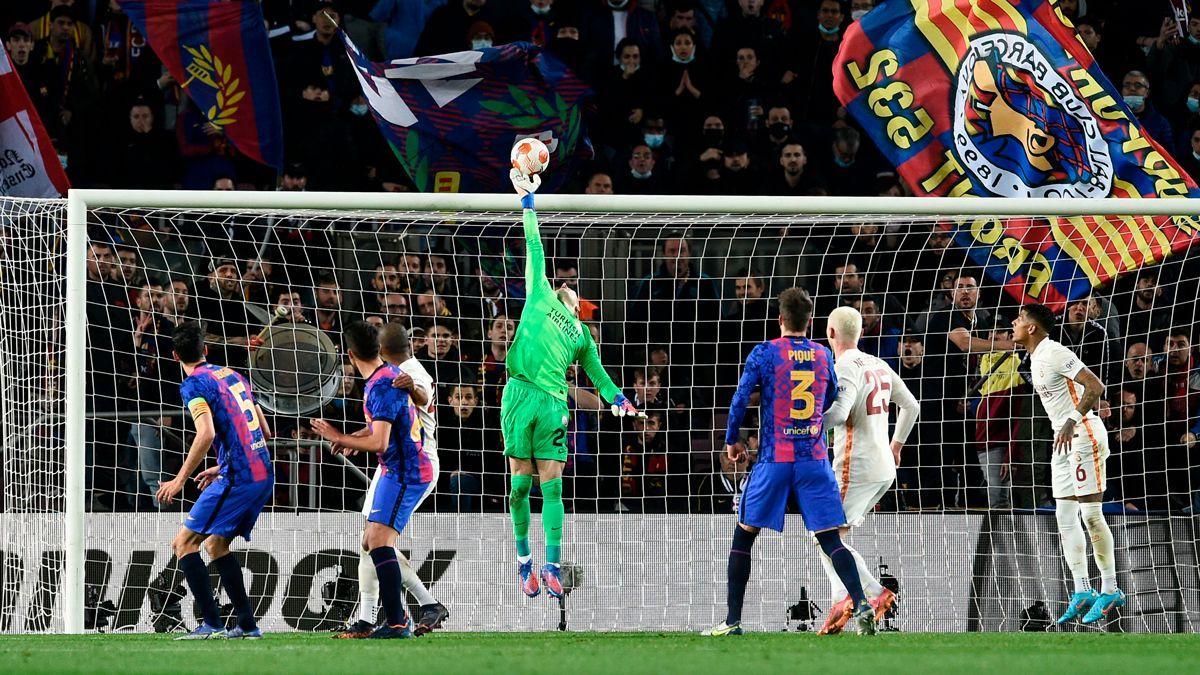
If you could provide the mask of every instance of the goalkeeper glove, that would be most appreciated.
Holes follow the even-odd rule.
[[[634,416],[641,418],[646,418],[646,413],[638,411],[634,405],[622,394],[618,393],[614,399],[611,408],[612,414],[619,417]]]
[[[515,168],[510,170],[510,179],[517,193],[521,199],[521,204],[523,208],[534,209],[534,202],[533,193],[541,186],[541,180],[540,176],[536,174],[528,175],[522,173]]]

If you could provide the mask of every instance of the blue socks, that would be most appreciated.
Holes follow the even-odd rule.
[[[382,546],[369,551],[370,555],[374,563],[379,583],[379,596],[388,624],[394,626],[406,624],[407,618],[403,605],[402,585],[401,572],[395,549],[391,546]]]
[[[843,585],[847,590],[856,608],[865,600],[857,565],[852,553],[842,545],[839,532],[835,529],[817,533],[816,538],[822,550],[830,560],[834,569]]]
[[[735,529],[727,566],[727,617],[725,623],[730,626],[740,623],[745,591],[751,572],[751,549],[758,534],[745,530],[739,524]]]
[[[257,629],[257,625],[248,595],[244,586],[241,565],[233,554],[229,553],[219,558],[214,561],[218,569],[223,587],[233,604],[239,618],[239,627],[248,632]]]
[[[198,551],[179,558],[178,563],[180,568],[184,573],[188,585],[196,603],[201,609],[204,622],[213,628],[223,630],[224,626],[220,619],[218,606],[215,599],[209,574]]]

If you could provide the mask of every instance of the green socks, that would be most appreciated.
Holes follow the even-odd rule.
[[[560,562],[563,524],[564,520],[564,507],[562,499],[562,478],[558,478],[540,484],[543,498],[542,517],[542,522],[546,540],[546,562],[557,566]]]
[[[529,495],[533,478],[529,475],[511,475],[510,514],[512,519],[517,555],[520,562],[528,561],[531,555],[528,538],[530,517]],[[560,525],[561,523],[561,501],[560,503]]]
[[[541,483],[541,490],[543,499],[542,514],[542,523],[546,541],[546,563],[556,565],[560,564],[562,535],[565,508],[562,499],[562,478]],[[510,514],[512,519],[516,550],[519,562],[527,562],[530,558],[529,532],[530,514],[529,495],[533,480],[531,475],[511,475]]]

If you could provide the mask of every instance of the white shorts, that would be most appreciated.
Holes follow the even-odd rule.
[[[1106,460],[1110,454],[1107,433],[1103,425],[1092,420],[1077,426],[1071,449],[1065,454],[1053,451],[1051,461],[1053,498],[1081,497],[1104,492],[1106,484]]]
[[[361,513],[364,517],[369,517],[372,507],[375,492],[382,473],[382,468],[377,465],[371,480],[363,502]],[[435,489],[440,467],[440,463],[435,454],[431,459],[433,471],[433,478],[414,509],[418,508]]]
[[[892,487],[894,480],[866,482],[850,482],[848,486],[842,487],[842,500],[847,526],[856,527],[862,524],[867,514],[871,512],[886,492]]]

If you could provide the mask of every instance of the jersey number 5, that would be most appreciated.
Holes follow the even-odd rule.
[[[791,392],[791,399],[794,407],[790,410],[790,418],[796,420],[802,420],[811,418],[815,409],[815,399],[810,389],[815,380],[815,376],[812,371],[794,370],[790,372],[793,385]],[[798,401],[800,406],[796,407]]]
[[[867,415],[887,414],[890,403],[890,394],[891,384],[889,374],[885,369],[865,372],[867,381],[871,384],[872,388],[867,397]]]
[[[244,386],[241,382],[237,382],[229,386],[229,391],[234,394],[239,406],[245,417],[249,431],[253,432],[259,429],[260,425],[254,405],[250,398]]]

